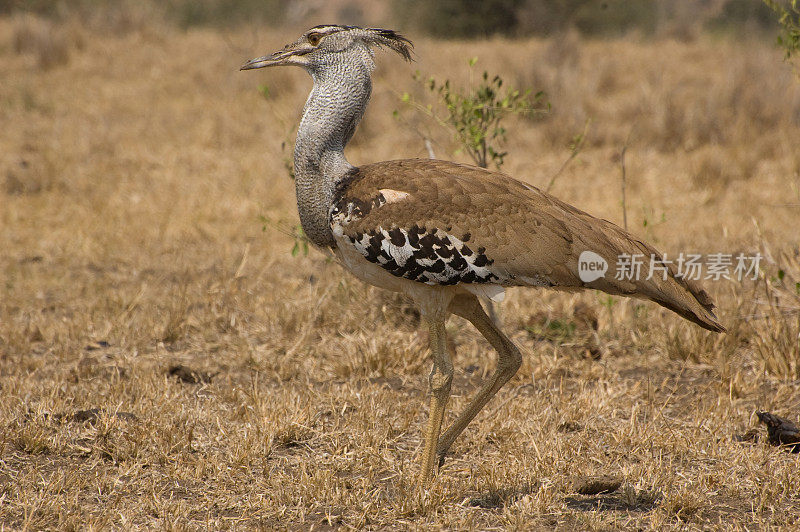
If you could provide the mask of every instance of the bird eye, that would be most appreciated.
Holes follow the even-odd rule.
[[[322,37],[322,35],[318,33],[310,33],[307,37],[309,43],[315,46],[318,45]]]

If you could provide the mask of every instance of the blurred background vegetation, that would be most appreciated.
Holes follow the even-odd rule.
[[[745,36],[774,34],[777,24],[775,16],[761,0],[442,0],[435,2],[424,0],[389,0],[378,2],[371,0],[42,0],[0,0],[0,15],[27,12],[58,19],[74,17],[93,21],[152,20],[155,16],[166,22],[185,28],[196,26],[233,26],[245,23],[270,25],[307,26],[309,22],[333,22],[371,25],[390,24],[406,31],[446,38],[483,38],[494,35],[517,37],[549,34],[574,29],[584,35],[601,37],[635,33],[645,36],[673,36],[679,38],[690,38],[704,31]]]

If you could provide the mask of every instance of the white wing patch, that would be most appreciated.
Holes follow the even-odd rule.
[[[396,276],[432,285],[477,284],[487,285],[502,282],[491,266],[493,262],[486,254],[486,250],[482,247],[471,249],[465,241],[438,229],[427,229],[414,226],[408,229],[394,227],[388,230],[381,227],[362,233],[351,235],[345,235],[358,252],[369,261],[380,266]],[[503,291],[501,287],[487,289],[486,297],[498,298]]]
[[[410,194],[406,192],[398,191],[391,189],[380,189],[378,192],[384,196],[385,200],[385,204],[397,203],[404,200],[410,196]]]
[[[339,237],[343,236],[343,228],[349,224],[362,218],[371,212],[371,210],[379,208],[387,204],[396,203],[403,201],[411,196],[409,193],[390,189],[380,189],[375,197],[368,201],[362,202],[355,201],[337,202],[332,205],[329,213],[331,224],[331,228],[334,236]]]

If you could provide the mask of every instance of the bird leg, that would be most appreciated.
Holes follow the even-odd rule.
[[[429,385],[431,392],[431,402],[428,425],[426,430],[424,450],[421,458],[420,481],[424,485],[429,482],[433,474],[437,451],[437,447],[446,405],[450,392],[453,373],[453,367],[446,345],[445,316],[437,315],[428,319],[431,352],[434,360],[433,368],[429,378]]]
[[[522,358],[519,350],[497,327],[494,322],[484,311],[478,299],[473,295],[460,294],[455,297],[449,307],[449,311],[470,321],[498,353],[498,361],[496,370],[488,380],[484,383],[475,396],[465,409],[447,429],[438,442],[437,451],[440,465],[444,462],[444,457],[451,445],[478,413],[499,390],[505,383],[509,381],[521,366]]]

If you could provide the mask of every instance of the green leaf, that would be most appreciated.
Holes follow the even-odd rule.
[[[460,146],[457,150],[465,152],[472,158],[474,163],[485,168],[488,161],[500,168],[507,152],[502,150],[508,132],[502,121],[508,115],[542,111],[534,107],[544,93],[538,91],[536,100],[530,100],[531,88],[521,91],[512,87],[505,87],[505,82],[500,75],[490,75],[488,71],[482,71],[480,79],[474,86],[463,89],[457,86],[449,79],[445,79],[438,85],[432,76],[425,83],[430,92],[436,96],[440,105],[444,107],[446,115],[440,119],[434,111],[430,103],[424,109],[420,104],[415,105],[420,111],[424,110],[441,124],[450,128],[456,141]],[[477,61],[477,57],[468,60],[471,68]],[[414,103],[410,95],[408,101]]]

